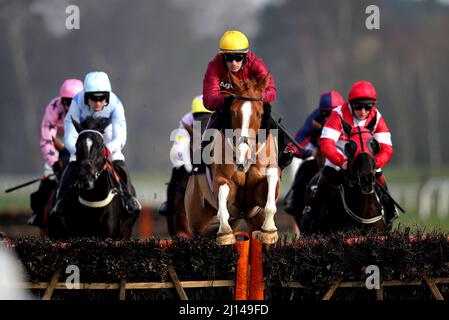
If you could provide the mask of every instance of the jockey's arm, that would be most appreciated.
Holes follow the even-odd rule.
[[[209,64],[203,80],[203,103],[205,107],[209,110],[213,111],[218,108],[222,106],[224,102],[225,95],[221,94],[220,83],[220,79],[216,70],[212,64],[214,62],[210,62]]]
[[[73,157],[76,153],[76,142],[78,137],[78,133],[75,128],[72,122],[72,119],[79,123],[80,121],[80,112],[78,104],[75,100],[76,96],[73,100],[64,122],[64,145]]]
[[[310,140],[311,137],[315,130],[316,130],[313,125],[313,121],[319,112],[319,110],[317,109],[309,115],[304,124],[298,131],[295,136],[295,141],[299,144],[304,148]],[[303,153],[294,146],[292,144],[292,146],[295,151],[295,153],[301,157],[303,157]]]
[[[127,135],[127,128],[125,115],[124,108],[122,104],[119,99],[115,97],[116,104],[115,109],[112,114],[111,125],[112,123],[112,140],[107,143],[106,147],[110,150],[111,154],[113,154],[118,151],[122,150],[126,143]]]
[[[377,168],[381,168],[387,164],[390,160],[393,154],[393,149],[392,145],[391,134],[382,116],[380,118],[375,131],[373,135],[378,142],[380,147],[379,153],[375,156],[376,160],[376,164]]]
[[[52,140],[57,136],[58,113],[58,109],[53,106],[58,102],[55,98],[47,107],[41,123],[41,129],[40,148],[44,158],[47,163],[51,166],[58,160],[58,153]]]
[[[338,151],[336,144],[339,139],[341,134],[342,126],[339,114],[336,112],[332,112],[322,131],[320,139],[320,148],[325,158],[326,158],[334,164],[340,167],[347,161],[344,155]]]

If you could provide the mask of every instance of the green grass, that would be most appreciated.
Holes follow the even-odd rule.
[[[388,167],[384,171],[386,177],[389,184],[393,184],[398,183],[402,184],[413,183],[421,183],[431,177],[449,177],[449,168],[403,168]],[[416,208],[404,208],[408,211],[400,216],[400,218],[395,222],[395,226],[399,225],[414,228],[439,229],[443,231],[449,231],[449,216],[441,220],[434,211],[427,220],[422,220],[419,216]],[[29,195],[37,189],[38,183],[11,193],[0,193],[0,211],[9,210],[30,210],[29,205]],[[145,173],[132,173],[131,176],[139,192],[139,186],[149,185],[159,187],[162,191],[166,188],[165,184],[170,180],[170,171],[155,174]],[[291,181],[288,173],[284,172],[281,184],[281,194],[283,195],[287,192],[291,185]],[[165,201],[165,194],[160,195]],[[154,200],[154,197],[149,198]]]

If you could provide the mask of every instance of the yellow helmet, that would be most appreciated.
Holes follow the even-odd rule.
[[[191,108],[192,114],[203,112],[207,113],[211,113],[212,111],[209,110],[204,107],[202,100],[203,96],[201,94],[200,96],[196,96],[192,101],[192,105]]]
[[[234,30],[230,30],[225,32],[221,38],[219,44],[219,53],[244,53],[248,52],[249,48],[249,42],[247,38],[244,34],[239,31]]]

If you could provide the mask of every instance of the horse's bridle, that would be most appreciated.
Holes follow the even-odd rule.
[[[231,95],[234,99],[244,101],[254,101],[263,102],[263,97],[250,97],[239,95]],[[244,137],[240,137],[241,141],[236,142],[237,145],[241,143],[247,144],[249,147],[249,140],[250,138],[246,136],[242,136]],[[233,144],[230,140],[229,138],[226,140],[232,149],[234,154],[235,153],[235,149]],[[265,142],[257,151],[255,155],[257,156],[264,148],[265,146]],[[255,139],[256,139],[257,142],[257,136]]]
[[[361,153],[369,153],[365,151],[365,148],[363,143],[362,134],[364,133],[368,133],[372,136],[372,132],[366,129],[361,129],[358,125],[357,129],[359,129],[355,132],[348,135],[348,139],[356,135],[357,135],[360,142],[361,150],[362,148]],[[345,178],[348,182],[351,188],[352,187],[357,183],[360,187],[361,185],[360,176],[358,172],[356,174],[356,179],[351,179],[348,175],[348,171],[350,171],[351,170],[347,170],[344,175]],[[370,194],[374,192],[374,183],[372,189],[373,190],[368,193]],[[355,159],[349,159],[351,163]],[[362,191],[363,194],[367,194],[366,193]]]
[[[263,101],[263,97],[255,98],[249,97],[238,95],[231,95],[234,99],[238,100],[247,101]]]
[[[94,133],[100,135],[100,136],[104,142],[104,137],[102,133],[100,131],[91,129],[86,129],[79,132],[79,136],[85,133]],[[94,180],[96,181],[98,178],[103,172],[107,167],[107,160],[100,170],[97,170],[94,175]],[[86,161],[90,162],[93,160],[83,160]]]

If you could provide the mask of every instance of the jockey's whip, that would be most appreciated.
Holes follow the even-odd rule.
[[[277,126],[286,137],[300,150],[302,151],[303,149],[303,147],[299,145],[293,137],[288,133],[286,128],[280,123],[282,118],[281,117],[279,121],[274,120],[270,113],[270,118],[275,122]]]
[[[53,176],[55,176],[55,174],[54,173],[47,176],[43,176],[39,178],[35,179],[32,180],[14,187],[10,188],[5,190],[5,193],[8,193],[21,188],[37,182],[40,181],[44,180]]]
[[[405,212],[405,211],[393,198],[390,194],[380,182],[376,180],[376,183],[382,190],[390,199],[398,209],[400,209],[404,214]]]

